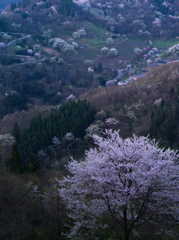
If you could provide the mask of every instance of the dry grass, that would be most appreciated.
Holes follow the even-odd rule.
[[[13,127],[15,121],[17,122],[21,131],[25,128],[29,127],[31,119],[35,116],[41,113],[43,117],[49,114],[52,107],[52,106],[35,106],[28,111],[17,111],[12,114],[8,114],[2,119],[0,119],[0,134],[12,133]]]
[[[139,79],[131,83],[126,86],[116,86],[105,88],[100,87],[96,89],[92,89],[87,93],[80,96],[80,99],[87,98],[91,105],[95,110],[100,111],[103,109],[107,113],[109,117],[116,117],[120,122],[121,135],[125,136],[132,133],[139,134],[146,134],[149,130],[151,123],[150,116],[155,107],[154,102],[156,99],[163,98],[167,102],[171,101],[170,96],[170,91],[171,87],[174,87],[176,93],[179,86],[179,63],[173,63],[171,64],[165,64],[151,70],[146,76]],[[129,118],[126,118],[127,111],[126,109],[135,113],[136,118],[129,120]]]
[[[58,57],[60,57],[60,53],[59,52],[54,50],[54,49],[47,47],[42,47],[42,51],[49,55],[55,57],[53,56]]]

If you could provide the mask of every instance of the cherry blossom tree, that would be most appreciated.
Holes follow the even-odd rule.
[[[61,144],[59,140],[55,135],[52,140],[52,142],[55,148],[59,149],[61,146]]]
[[[119,131],[106,130],[106,134],[105,138],[94,135],[93,138],[97,148],[87,151],[85,160],[80,162],[73,159],[68,165],[70,175],[60,181],[61,187],[59,190],[62,197],[67,203],[67,208],[71,210],[70,217],[74,220],[74,224],[67,238],[78,239],[84,239],[84,232],[92,236],[98,228],[110,231],[114,239],[122,239],[129,240],[130,235],[136,231],[137,227],[149,221],[164,220],[167,215],[167,220],[176,221],[179,215],[179,210],[178,206],[179,200],[179,167],[176,162],[179,156],[174,150],[159,148],[157,142],[146,137],[138,137],[134,135],[130,138],[122,139],[119,135]]]

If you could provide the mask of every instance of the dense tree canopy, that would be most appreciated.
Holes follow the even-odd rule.
[[[40,165],[38,161],[35,156],[31,153],[30,156],[27,161],[26,172],[29,173],[33,173],[39,170],[40,169]]]
[[[179,116],[179,98],[178,100],[179,88],[176,93],[173,87],[171,87],[170,93],[170,97],[171,98],[166,101],[162,100],[162,102],[157,106],[155,108],[151,115],[152,124],[150,129],[150,133],[153,138],[160,139],[161,146],[162,145],[166,145],[164,146],[175,148],[179,148],[178,140],[179,138],[179,126],[178,122]]]
[[[72,0],[61,0],[60,5],[60,9],[61,13],[62,13],[67,16],[68,16],[72,15],[73,17],[74,13],[74,5],[75,5]]]
[[[107,130],[105,139],[97,136],[93,136],[97,149],[90,149],[86,154],[85,161],[79,162],[74,160],[67,165],[71,176],[65,177],[61,183],[63,187],[60,191],[65,201],[68,199],[68,207],[72,212],[70,215],[73,219],[75,223],[67,237],[74,239],[81,239],[79,235],[84,236],[84,233],[91,235],[100,229],[107,230],[111,232],[112,239],[122,239],[129,240],[129,236],[139,226],[151,220],[160,222],[161,217],[164,224],[165,220],[164,215],[167,215],[167,221],[174,220],[178,217],[178,209],[179,171],[178,166],[175,162],[178,157],[176,151],[160,149],[154,139],[151,142],[148,137],[138,137],[134,135],[130,138],[123,140],[119,135],[119,131],[112,132],[112,130]]]
[[[85,129],[91,124],[94,119],[94,111],[86,101],[79,101],[77,102],[73,101],[69,103],[69,102],[63,104],[59,109],[54,109],[48,117],[42,119],[41,115],[32,119],[29,129],[24,130],[22,134],[20,148],[22,159],[25,160],[28,158],[31,153],[36,154],[40,150],[45,147],[52,145],[52,140],[54,136],[60,139],[66,135],[66,133],[73,133],[74,136],[78,138],[83,138],[85,133]]]
[[[19,152],[17,143],[14,143],[11,155],[10,166],[10,171],[15,173],[16,174],[21,174],[23,171],[22,163],[21,162],[20,154]]]
[[[167,14],[168,12],[168,8],[170,7],[168,7],[163,4],[164,2],[164,0],[155,0],[155,1],[158,6],[160,10],[163,14]]]
[[[12,137],[13,135],[18,144],[20,143],[20,140],[21,136],[19,127],[17,122],[15,121],[14,125],[13,126]]]

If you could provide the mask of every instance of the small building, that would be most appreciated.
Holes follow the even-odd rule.
[[[106,82],[106,87],[113,86],[116,84],[116,80],[110,80]]]
[[[145,72],[149,71],[148,70],[143,68],[141,69],[140,70],[140,71]]]
[[[90,74],[94,73],[94,70],[91,66],[90,68],[89,66],[88,71]]]
[[[124,81],[120,81],[119,83],[118,81],[118,86],[122,86],[127,84],[128,83]]]
[[[66,98],[66,101],[73,101],[77,98],[72,94]]]
[[[131,79],[136,81],[137,79],[137,77],[131,77]]]
[[[125,81],[127,82],[131,82],[133,80],[130,78]]]
[[[168,62],[164,61],[158,61],[159,64],[166,64]]]

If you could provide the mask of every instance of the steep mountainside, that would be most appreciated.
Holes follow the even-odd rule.
[[[113,87],[105,89],[106,88],[95,89],[81,96],[82,100],[84,97],[88,99],[92,107],[98,112],[96,115],[96,122],[89,128],[92,133],[94,131],[99,134],[105,126],[105,119],[110,117],[118,120],[119,122],[113,127],[116,129],[120,129],[120,133],[123,137],[127,137],[133,134],[142,135],[146,135],[150,134],[150,137],[156,138],[160,143],[163,146],[179,149],[178,141],[179,137],[179,71],[179,62],[171,63],[165,64],[153,69],[144,76],[137,79],[126,86],[121,86],[117,88]]]

